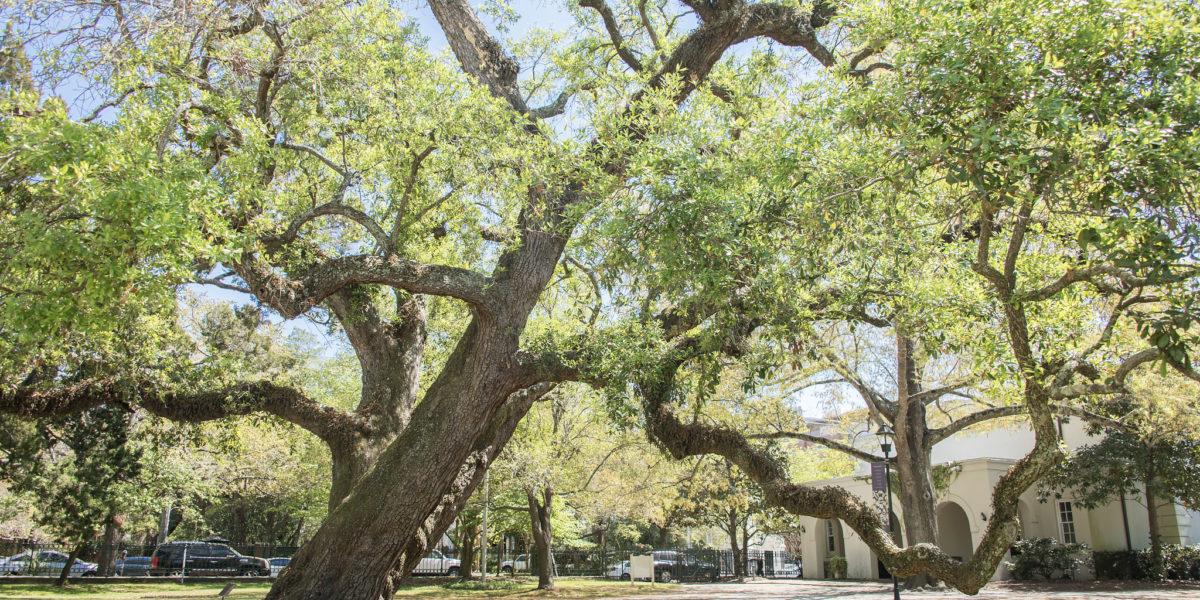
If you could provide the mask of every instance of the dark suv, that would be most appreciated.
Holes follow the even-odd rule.
[[[216,576],[227,575],[250,576],[270,576],[270,564],[263,558],[244,556],[226,544],[212,541],[178,541],[165,543],[157,547],[152,556],[149,571],[150,576],[173,575],[199,575]]]
[[[655,579],[661,582],[668,583],[679,580],[703,580],[716,581],[719,577],[719,571],[716,566],[711,563],[700,560],[699,557],[691,554],[672,551],[653,551]]]

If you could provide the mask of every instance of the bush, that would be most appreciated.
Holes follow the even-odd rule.
[[[1012,552],[1014,560],[1006,564],[1016,580],[1047,579],[1073,579],[1078,568],[1087,564],[1092,556],[1087,546],[1080,544],[1060,544],[1057,540],[1050,538],[1039,538],[1030,540],[1019,540],[1013,547]]]
[[[843,556],[833,555],[826,560],[826,572],[827,576],[833,579],[841,579],[846,577],[848,569],[848,562]]]
[[[1147,577],[1148,566],[1145,562],[1149,555],[1136,551],[1120,550],[1118,551],[1097,551],[1093,553],[1093,562],[1097,579],[1114,579],[1118,580],[1143,579]]]
[[[1170,579],[1200,579],[1200,546],[1166,545],[1164,549],[1164,558],[1163,565],[1166,577]]]
[[[1154,569],[1150,548],[1136,551],[1117,551],[1095,552],[1093,557],[1097,579],[1158,579],[1153,574]],[[1161,576],[1171,579],[1200,579],[1200,546],[1165,545],[1163,549],[1164,553]]]

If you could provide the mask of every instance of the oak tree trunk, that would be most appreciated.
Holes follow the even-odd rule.
[[[118,523],[123,522],[123,518],[118,515],[111,515],[105,522],[104,532],[101,546],[98,557],[99,567],[99,574],[102,576],[110,576],[114,575],[116,558],[116,548],[120,530]]]
[[[897,354],[900,385],[894,426],[895,464],[898,481],[898,499],[903,510],[904,536],[897,531],[892,532],[893,539],[900,545],[902,539],[909,546],[921,543],[937,544],[936,500],[932,480],[931,449],[927,441],[928,427],[925,403],[914,396],[920,387],[912,339],[897,333]],[[905,578],[905,588],[912,589],[937,585],[937,579],[926,573]],[[892,524],[892,517],[888,514],[887,522]]]
[[[542,498],[538,499],[538,494],[531,488],[526,489],[527,500],[533,535],[535,561],[538,577],[538,590],[550,590],[554,588],[553,575],[551,514],[552,507],[553,493],[552,487],[546,486],[542,492]]]

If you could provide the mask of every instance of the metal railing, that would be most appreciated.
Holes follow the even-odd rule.
[[[740,571],[744,576],[771,578],[799,578],[802,573],[800,554],[778,551],[753,550],[736,554],[731,550],[692,548],[661,548],[653,550],[641,548],[578,550],[559,549],[552,552],[552,572],[558,576],[577,576],[616,579],[628,579],[630,555],[654,554],[656,578],[668,576],[674,581],[711,581],[735,577]],[[536,561],[527,554],[517,554],[502,558],[498,566],[494,563],[488,567],[490,572],[529,574],[537,572]],[[737,569],[738,562],[743,562],[743,569]]]
[[[794,578],[802,575],[801,557],[795,553],[755,550],[736,555],[730,550],[691,548],[660,548],[652,550],[644,548],[559,549],[552,552],[552,571],[555,575],[620,579],[629,578],[629,556],[654,553],[656,577],[670,576],[674,581],[707,581],[731,578],[740,570],[735,568],[739,560],[744,562],[743,574],[754,577],[779,578]],[[0,538],[0,575],[59,576],[71,549],[61,545]],[[73,578],[104,574],[105,570],[99,563],[106,556],[113,560],[112,575],[136,577],[148,575],[150,559],[157,545],[121,544],[109,548],[97,543],[85,547],[70,571]],[[456,576],[467,568],[478,571],[475,565],[463,566],[453,552],[444,549],[430,552],[414,570],[413,575],[436,576]],[[529,553],[507,551],[489,556],[488,572],[494,574],[536,574],[536,559]],[[267,559],[292,557],[300,547],[265,544],[227,544],[243,555]],[[184,565],[188,576],[197,563],[190,556]],[[280,570],[272,565],[272,575]],[[237,575],[236,569],[228,575]]]

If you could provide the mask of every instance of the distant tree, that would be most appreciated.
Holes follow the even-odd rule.
[[[1096,424],[1089,428],[1089,434],[1103,436],[1100,441],[1079,448],[1053,470],[1039,485],[1039,496],[1060,498],[1065,491],[1070,492],[1074,501],[1086,508],[1096,508],[1119,498],[1131,498],[1142,502],[1147,508],[1151,555],[1149,575],[1156,578],[1164,577],[1164,552],[1160,527],[1160,511],[1164,505],[1179,502],[1193,510],[1200,509],[1200,435],[1193,429],[1163,422],[1162,415],[1156,415],[1150,403],[1132,407],[1126,402],[1121,404],[1125,417],[1107,426]]]
[[[684,492],[676,502],[681,514],[680,524],[716,528],[726,535],[729,548],[733,555],[734,576],[740,578],[748,575],[748,545],[759,533],[757,524],[767,509],[760,489],[756,486],[729,461],[721,458],[703,457],[691,480],[684,483]]]
[[[43,419],[30,426],[7,428],[9,434],[0,439],[0,474],[10,483],[13,491],[37,497],[35,519],[40,526],[53,533],[70,548],[69,557],[58,578],[58,585],[64,585],[77,558],[95,538],[100,529],[119,518],[126,496],[137,491],[129,485],[137,480],[142,470],[141,452],[129,443],[132,412],[118,404],[105,404],[71,416]]]

